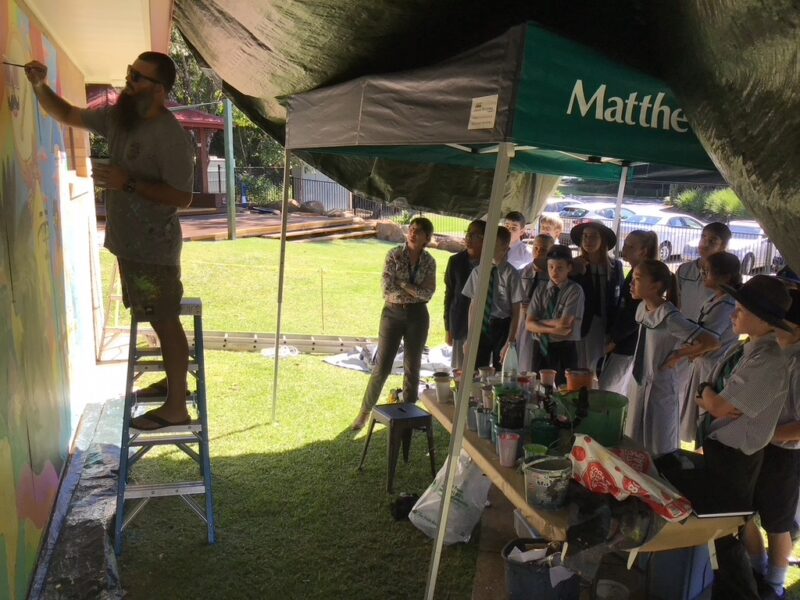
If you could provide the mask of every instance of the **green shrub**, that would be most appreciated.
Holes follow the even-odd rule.
[[[712,192],[707,198],[705,202],[705,214],[709,217],[725,221],[737,218],[744,218],[748,216],[746,209],[739,198],[731,188],[724,188]]]
[[[704,214],[706,203],[706,198],[704,192],[698,188],[693,188],[681,191],[675,200],[674,205],[684,212],[699,216]]]

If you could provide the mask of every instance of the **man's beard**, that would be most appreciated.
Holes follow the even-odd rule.
[[[131,95],[122,90],[118,96],[115,106],[117,110],[117,118],[119,126],[124,130],[129,131],[133,129],[144,120],[144,117],[152,104],[153,98],[153,94],[149,92],[141,92],[135,95]]]

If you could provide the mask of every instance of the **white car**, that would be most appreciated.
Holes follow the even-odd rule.
[[[770,271],[774,264],[780,264],[780,254],[771,243],[758,223],[751,220],[735,220],[729,222],[728,225],[732,233],[732,237],[728,244],[727,251],[737,256],[741,262],[741,274],[750,275],[757,271]],[[695,260],[699,255],[698,246],[700,237],[698,236],[685,244],[682,253],[683,260]]]
[[[705,223],[690,215],[665,211],[656,209],[638,211],[620,223],[620,238],[622,239],[633,230],[643,230],[654,231],[658,236],[658,247],[659,259],[666,262],[675,254],[680,254],[681,250],[692,240],[699,237]]]
[[[542,214],[550,216],[558,216],[563,209],[568,206],[576,206],[583,205],[584,202],[568,198],[550,197],[547,201]]]

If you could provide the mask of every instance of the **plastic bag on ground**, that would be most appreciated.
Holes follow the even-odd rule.
[[[460,542],[468,542],[475,526],[479,521],[487,499],[491,483],[463,450],[458,457],[451,503],[444,540],[445,545]],[[446,475],[447,460],[432,483],[415,504],[409,516],[410,521],[419,529],[431,538],[435,538],[439,519],[439,513]]]

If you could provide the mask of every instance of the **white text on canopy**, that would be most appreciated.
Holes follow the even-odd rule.
[[[571,115],[576,104],[581,117],[585,117],[594,109],[593,117],[600,121],[667,130],[673,130],[680,133],[688,132],[687,120],[681,108],[673,108],[663,102],[666,94],[662,92],[657,93],[654,100],[651,94],[643,95],[640,100],[638,92],[632,92],[624,99],[618,96],[607,96],[607,84],[601,84],[587,101],[582,80],[577,79],[571,94],[569,105],[566,112]]]

